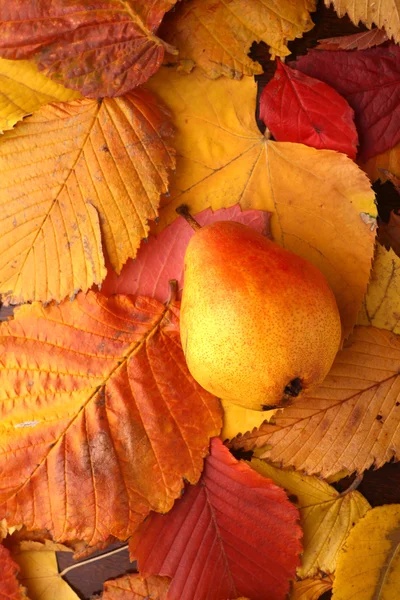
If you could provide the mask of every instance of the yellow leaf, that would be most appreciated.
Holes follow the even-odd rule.
[[[52,551],[25,551],[13,554],[13,558],[20,568],[19,580],[27,589],[28,596],[30,600],[79,600],[78,596],[70,587],[59,575],[56,553]]]
[[[382,169],[390,172],[400,178],[400,143],[392,148],[378,155],[371,158],[366,163],[360,163],[361,168],[365,171],[373,182],[379,179],[386,181],[386,176],[382,173]]]
[[[400,42],[400,0],[378,0],[366,2],[363,0],[325,0],[326,6],[333,5],[339,17],[343,17],[347,14],[354,24],[358,25],[360,21],[370,28],[375,25],[379,28],[384,28],[389,38],[392,37],[396,42]]]
[[[300,581],[295,581],[292,586],[292,592],[291,590],[290,600],[318,600],[322,594],[328,591],[332,588],[333,580],[332,576],[322,578],[308,579]]]
[[[295,399],[291,405],[273,417],[270,423],[265,423],[257,430],[231,441],[230,446],[249,450],[255,447],[268,447],[260,456],[285,467],[292,466],[309,474],[319,474],[327,478],[344,468],[350,472],[361,472],[373,465],[378,468],[393,457],[400,458],[400,378],[399,374],[400,354],[400,338],[389,332],[372,327],[358,326],[337,356],[330,372],[322,384],[302,397]]]
[[[167,190],[167,171],[174,163],[172,152],[163,138],[172,132],[167,111],[146,90],[136,90],[128,95],[113,99],[108,97],[101,102],[88,99],[77,100],[69,103],[46,105],[14,129],[4,134],[0,141],[1,198],[0,253],[0,289],[8,302],[15,303],[31,300],[51,301],[74,295],[80,289],[86,290],[95,283],[100,284],[106,273],[101,243],[102,238],[113,266],[118,272],[129,256],[134,256],[142,238],[147,236],[148,228],[147,219],[157,217],[158,195]]]
[[[359,324],[364,325],[372,325],[381,329],[386,329],[400,335],[400,258],[395,254],[393,250],[388,251],[377,243],[376,253],[367,293],[358,320]]]
[[[295,503],[300,513],[300,522],[303,532],[303,546],[302,565],[297,569],[297,573],[300,578],[313,577],[320,571],[331,574],[335,571],[338,553],[351,528],[371,507],[365,498],[357,491],[341,494],[331,486],[317,477],[311,477],[295,471],[286,471],[275,467],[259,459],[252,459],[251,466],[262,475],[271,479],[278,485],[286,490],[290,499]]]
[[[63,87],[39,72],[37,67],[33,62],[19,60],[15,61],[0,59],[0,132],[10,129],[25,116],[38,110],[42,105],[54,102],[67,102],[81,97],[80,93]]]
[[[350,533],[338,557],[338,564],[334,583],[332,600],[395,600],[399,598],[400,578],[400,504],[396,504],[377,507],[369,511],[356,525]]]
[[[363,220],[364,213],[374,214],[373,193],[366,175],[346,156],[333,151],[315,149],[299,144],[267,141],[260,133],[254,119],[257,86],[253,80],[246,78],[236,82],[223,78],[213,82],[205,78],[196,70],[184,77],[164,67],[148,84],[160,94],[173,114],[176,127],[177,171],[171,183],[169,203],[160,211],[160,229],[176,218],[175,208],[185,202],[194,214],[210,206],[213,210],[239,203],[243,209],[259,209],[273,212],[271,223],[272,235],[276,242],[311,261],[325,274],[336,296],[346,335],[352,329],[361,305],[369,277],[373,252],[374,234]]]
[[[247,409],[245,407],[234,404],[228,400],[221,399],[221,403],[224,411],[223,420],[223,428],[220,435],[222,441],[232,439],[238,435],[245,433],[259,427],[265,421],[269,421],[278,410],[274,410],[266,411],[265,412]]]
[[[290,55],[287,42],[314,28],[314,24],[309,13],[316,9],[316,0],[280,0],[278,11],[275,0],[234,0],[227,3],[222,0],[191,0],[177,5],[175,10],[166,16],[159,32],[160,36],[179,50],[179,63],[184,65],[191,62],[202,68],[208,77],[215,78],[224,75],[238,80],[243,75],[252,75],[262,72],[262,67],[247,56],[253,42],[264,42],[269,45],[272,57]],[[174,58],[170,57],[168,62]]]

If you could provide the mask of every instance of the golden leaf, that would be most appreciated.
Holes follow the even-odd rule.
[[[38,110],[42,105],[54,102],[67,102],[81,97],[80,93],[65,88],[39,72],[37,67],[34,63],[27,61],[13,61],[0,58],[0,133],[11,128],[25,116]]]
[[[343,349],[337,356],[330,372],[322,384],[302,397],[294,400],[293,404],[275,416],[270,423],[263,424],[258,430],[235,439],[230,445],[247,450],[268,445],[268,449],[259,456],[277,462],[283,466],[293,466],[310,474],[320,474],[326,478],[344,468],[350,472],[357,471],[361,472],[373,465],[379,467],[393,457],[400,458],[400,338],[389,332],[371,327],[357,327]]]
[[[400,583],[400,504],[375,507],[367,513],[356,525],[351,531],[338,557],[338,564],[334,582],[332,600],[394,600],[399,597]]]
[[[106,98],[100,103],[95,100],[83,99],[69,103],[47,105],[0,139],[1,204],[0,253],[0,289],[8,302],[17,303],[29,300],[61,300],[102,281],[106,274],[101,243],[102,236],[113,268],[119,271],[128,257],[135,255],[142,238],[147,236],[147,219],[156,217],[159,193],[167,190],[167,171],[174,163],[172,152],[162,137],[172,134],[167,111],[146,91],[138,90],[121,98]]]
[[[280,1],[278,11],[275,0],[235,0],[227,3],[222,0],[191,0],[178,4],[174,12],[167,15],[159,31],[160,37],[179,49],[179,64],[195,63],[211,78],[216,78],[222,75],[237,79],[244,75],[252,75],[262,73],[262,67],[247,56],[253,42],[264,42],[269,45],[272,58],[290,54],[286,42],[302,36],[304,32],[311,30],[314,24],[309,13],[316,9],[316,0]],[[168,61],[176,62],[172,57],[168,57]]]
[[[350,530],[359,519],[370,509],[369,503],[357,490],[341,494],[323,480],[294,471],[286,471],[275,467],[259,459],[252,459],[251,466],[262,475],[271,479],[279,486],[283,487],[300,512],[300,522],[303,532],[303,546],[302,565],[297,569],[297,573],[300,578],[313,577],[320,571],[327,573],[333,573],[336,568],[337,556]]]
[[[347,14],[354,24],[358,25],[360,21],[370,29],[374,23],[378,28],[384,28],[389,38],[392,37],[396,42],[400,42],[400,0],[376,0],[372,2],[366,2],[363,0],[325,0],[326,6],[333,5],[339,17],[343,17]]]
[[[261,426],[264,421],[269,421],[278,410],[263,411],[253,410],[234,404],[228,400],[221,399],[221,403],[224,411],[223,422],[223,427],[220,435],[221,441],[230,440],[240,434],[243,434]]]
[[[318,600],[322,594],[328,591],[332,588],[333,582],[332,576],[327,576],[329,577],[310,579],[306,579],[302,581],[297,581],[293,583],[290,598],[290,600]]]
[[[366,175],[346,156],[333,151],[314,149],[301,144],[272,142],[260,134],[254,118],[257,86],[253,80],[246,78],[237,83],[224,78],[215,81],[206,80],[197,69],[184,77],[163,67],[148,85],[160,93],[173,114],[176,127],[177,171],[171,183],[169,203],[160,211],[160,229],[176,218],[175,208],[186,202],[193,215],[210,206],[213,210],[239,203],[243,209],[259,209],[273,212],[271,219],[272,235],[276,242],[309,260],[325,274],[336,296],[345,333],[349,334],[356,320],[369,279],[375,234],[363,220],[364,213],[374,213],[373,193]]]

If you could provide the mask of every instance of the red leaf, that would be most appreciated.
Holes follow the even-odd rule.
[[[13,560],[8,550],[0,544],[0,600],[21,600],[26,597],[25,590],[19,583],[17,577],[19,571],[19,567]]]
[[[154,35],[164,12],[173,6],[177,0],[139,0],[128,2],[121,0],[42,0],[31,2],[0,0],[0,56],[9,59],[33,59],[37,62],[39,69],[55,80],[90,97],[97,97],[121,95],[147,80],[161,65],[166,44]]]
[[[329,38],[318,40],[317,50],[327,50],[331,51],[342,50],[363,50],[380,45],[388,41],[388,38],[385,30],[383,29],[374,28],[374,29],[350,35]]]
[[[400,141],[400,48],[393,44],[387,47],[353,52],[338,51],[333,53],[326,51],[312,51],[295,61],[294,66],[310,76],[315,77],[330,85],[346,99],[355,112],[355,121],[360,141],[360,158],[364,161],[391,148]]]
[[[107,296],[118,293],[150,296],[164,303],[168,300],[170,292],[169,281],[175,278],[179,283],[180,292],[183,286],[183,260],[187,245],[194,232],[181,216],[156,237],[150,237],[148,243],[141,246],[135,260],[129,259],[123,268],[119,276],[109,267],[107,276],[100,291]],[[216,221],[231,220],[245,224],[262,233],[268,234],[268,225],[270,213],[256,210],[241,211],[239,204],[226,209],[221,209],[213,213],[211,209],[207,209],[196,215],[196,220],[203,226]]]
[[[297,509],[288,501],[285,492],[271,481],[254,471],[244,462],[236,460],[218,438],[213,438],[211,446],[211,454],[206,460],[202,478],[196,486],[186,488],[183,498],[176,502],[171,512],[164,516],[153,514],[131,538],[131,551],[138,560],[141,575],[162,574],[173,578],[167,597],[170,600],[220,600],[244,595],[256,600],[283,600],[289,590],[289,581],[295,577],[295,571],[300,562],[298,555],[301,551],[301,528],[295,523],[299,517]]]
[[[289,67],[278,61],[277,67],[274,77],[263,90],[260,101],[260,117],[276,139],[280,141],[298,142],[319,149],[330,149],[345,153],[353,160],[356,155],[356,147],[358,140],[357,132],[353,120],[354,112],[345,99],[340,96],[333,88],[317,80]]]

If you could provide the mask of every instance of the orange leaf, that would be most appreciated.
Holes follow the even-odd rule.
[[[157,576],[144,579],[140,574],[129,574],[104,583],[104,591],[101,597],[101,600],[161,600],[165,600],[170,582],[170,578]]]
[[[98,97],[121,95],[146,81],[159,67],[163,60],[165,44],[154,35],[164,13],[174,5],[177,0],[154,0],[149,7],[148,0],[93,0],[89,3],[83,0],[51,0],[51,2],[40,0],[34,3],[12,2],[0,0],[0,57],[12,59],[34,58],[39,68],[56,81],[68,87],[81,91],[85,96]]]
[[[83,539],[91,546],[112,536],[125,540],[151,510],[167,512],[181,492],[184,478],[194,484],[200,476],[210,437],[219,434],[222,419],[219,401],[196,384],[188,372],[179,340],[178,308],[175,304],[168,308],[153,299],[118,296],[108,299],[91,292],[86,296],[80,293],[75,301],[45,308],[38,303],[17,308],[15,320],[1,324],[0,332],[0,448],[0,518],[5,516],[9,525],[23,523],[30,529],[48,529],[57,541]]]
[[[61,300],[102,281],[106,274],[101,243],[102,236],[113,267],[119,272],[129,256],[134,256],[142,238],[147,236],[148,228],[147,219],[156,217],[160,192],[167,191],[167,170],[174,166],[173,152],[164,139],[172,134],[168,111],[146,90],[138,90],[122,98],[106,99],[101,103],[86,99],[45,106],[14,129],[4,134],[0,141],[0,165],[2,193],[0,204],[2,213],[0,251],[0,290],[12,304],[30,300]]]
[[[19,567],[13,560],[10,553],[4,546],[0,545],[0,563],[1,567],[0,574],[0,600],[18,600],[27,599],[24,588],[19,584],[17,577],[19,571]]]
[[[233,447],[249,449],[269,445],[263,454],[258,453],[259,458],[267,458],[284,466],[293,466],[310,474],[318,473],[326,478],[344,468],[350,472],[363,471],[371,466],[380,467],[393,457],[400,458],[400,338],[389,332],[370,327],[357,327],[343,350],[339,352],[330,372],[324,382],[315,390],[294,401],[292,405],[275,416],[270,423],[265,423],[256,431],[236,438],[232,443]]]

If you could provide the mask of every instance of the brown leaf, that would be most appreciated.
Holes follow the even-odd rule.
[[[396,254],[400,257],[400,214],[397,214],[393,209],[390,213],[390,218],[388,223],[385,223],[382,219],[378,219],[378,227],[377,234],[380,244],[386,248],[386,250],[393,249]]]
[[[318,40],[317,50],[330,50],[334,51],[339,50],[344,50],[348,51],[353,50],[364,50],[385,43],[389,39],[384,29],[375,28],[371,30],[344,36],[335,37]]]

